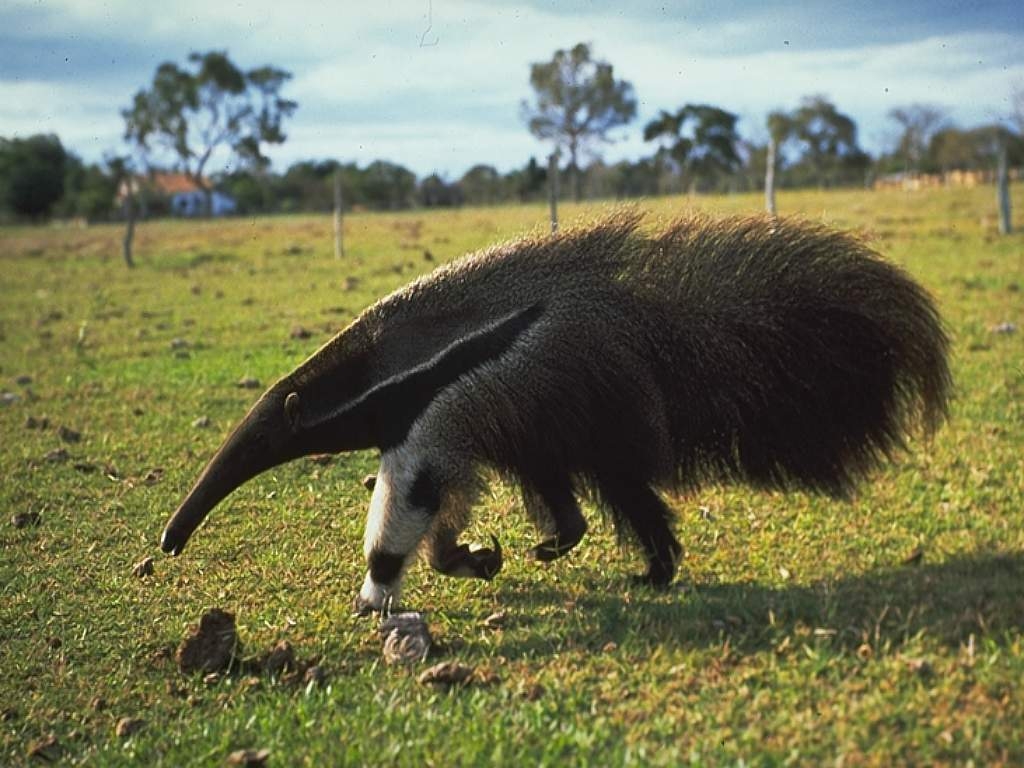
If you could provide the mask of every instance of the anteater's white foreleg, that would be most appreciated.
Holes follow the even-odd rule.
[[[381,610],[389,600],[397,607],[405,572],[425,538],[429,538],[430,563],[438,571],[450,576],[468,576],[490,579],[500,570],[502,563],[500,548],[495,541],[494,548],[472,548],[458,543],[457,538],[467,523],[476,495],[477,483],[471,466],[446,453],[436,442],[411,439],[406,443],[383,454],[373,490],[364,537],[364,554],[369,566],[355,606],[361,611]]]

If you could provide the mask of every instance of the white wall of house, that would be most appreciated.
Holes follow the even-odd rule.
[[[171,198],[171,210],[174,215],[189,217],[203,215],[205,208],[205,194],[198,190],[174,194]],[[229,196],[215,190],[212,194],[212,216],[224,216],[235,212],[237,208],[235,200]]]

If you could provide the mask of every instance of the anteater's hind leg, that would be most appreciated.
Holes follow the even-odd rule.
[[[530,554],[539,561],[548,562],[565,555],[579,543],[588,528],[572,490],[571,482],[568,476],[546,478],[538,482],[524,483],[523,496],[527,514],[546,538],[530,550]]]
[[[647,482],[617,475],[599,477],[597,481],[598,489],[604,501],[610,508],[617,525],[625,525],[635,536],[643,549],[648,562],[647,573],[637,577],[638,581],[659,588],[666,587],[673,579],[683,550],[670,528],[671,512],[661,499],[651,488]]]

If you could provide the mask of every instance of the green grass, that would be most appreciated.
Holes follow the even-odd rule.
[[[421,668],[384,667],[374,620],[353,617],[350,603],[362,579],[361,528],[368,495],[359,482],[376,461],[369,452],[344,456],[326,467],[301,460],[258,477],[217,509],[180,559],[157,554],[159,531],[207,459],[257,394],[233,386],[244,375],[268,384],[300,361],[373,300],[443,260],[544,224],[544,208],[527,207],[349,216],[345,261],[333,260],[329,217],[146,223],[138,230],[136,270],[120,263],[118,227],[0,229],[0,388],[19,398],[0,410],[0,764],[27,764],[31,747],[52,734],[60,760],[93,764],[222,764],[235,748],[269,748],[271,765],[706,764],[1024,763],[1024,461],[1024,333],[993,334],[998,322],[1024,323],[1024,238],[995,235],[993,192],[984,188],[913,194],[852,192],[782,194],[781,209],[862,232],[934,292],[953,337],[957,394],[950,423],[867,484],[853,503],[719,487],[672,501],[687,554],[678,588],[661,595],[631,586],[627,575],[642,568],[636,552],[620,550],[609,527],[596,516],[585,543],[568,558],[545,568],[521,556],[535,539],[512,492],[495,483],[469,533],[479,542],[496,532],[508,552],[505,571],[492,583],[443,579],[419,563],[410,574],[405,601],[425,611],[444,658],[458,659],[497,677],[493,683],[440,693],[415,682]],[[318,660],[328,675],[323,688],[237,673],[210,683],[180,674],[169,653],[207,607],[235,612],[245,653],[254,655],[287,638],[302,660]],[[655,200],[643,206],[664,217],[693,204],[718,212],[757,210],[758,197]],[[143,728],[125,739],[114,734],[118,719],[144,717]],[[137,579],[131,566],[147,554],[156,556],[154,575]],[[39,512],[39,526],[15,528],[12,515]],[[487,628],[483,620],[498,609],[508,614],[503,628]],[[60,424],[82,432],[80,443],[61,443]],[[61,463],[43,458],[62,445],[70,457]],[[563,209],[563,221],[602,208]],[[46,429],[27,428],[29,417],[50,419]],[[290,338],[297,324],[313,332],[307,340]]]

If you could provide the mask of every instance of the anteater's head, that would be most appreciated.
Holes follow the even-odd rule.
[[[376,404],[359,395],[367,389],[367,347],[362,329],[354,325],[330,341],[294,371],[269,388],[252,407],[219,448],[164,529],[161,540],[162,550],[175,555],[180,553],[191,535],[215,506],[236,488],[262,472],[303,456],[372,447],[378,442],[375,435]]]

